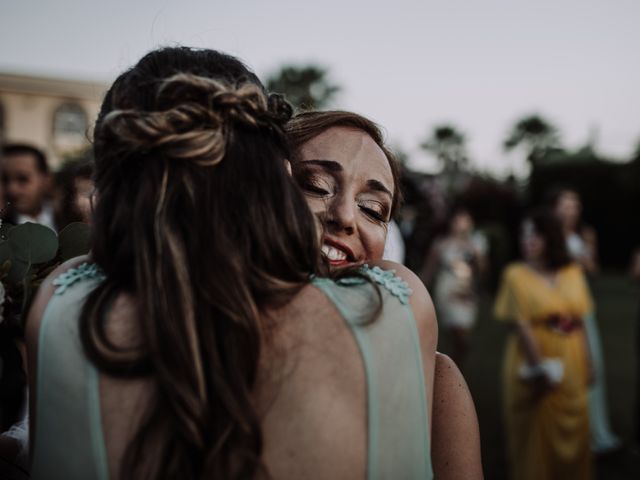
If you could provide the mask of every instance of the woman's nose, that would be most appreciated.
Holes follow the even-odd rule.
[[[337,195],[329,201],[327,216],[327,222],[329,229],[335,232],[343,232],[351,236],[355,231],[356,223],[356,206],[354,201],[345,195]]]

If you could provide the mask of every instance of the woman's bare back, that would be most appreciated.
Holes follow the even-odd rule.
[[[263,347],[257,382],[253,397],[255,407],[261,417],[264,444],[262,460],[272,478],[365,478],[367,470],[367,390],[362,356],[350,328],[329,298],[316,286],[308,285],[285,307],[264,315],[262,319],[268,333]],[[99,379],[100,410],[110,478],[119,478],[119,471],[123,456],[153,399],[155,386],[152,379],[119,379],[101,373]],[[135,299],[122,294],[111,307],[106,323],[108,336],[117,346],[131,346],[141,343],[137,330]],[[436,340],[432,303],[426,302],[422,312],[413,305],[424,360],[425,382],[430,406],[433,377],[433,352]],[[39,320],[53,291],[50,280],[44,286],[34,305],[28,327],[31,344],[36,343]],[[75,265],[67,263],[57,274]],[[35,365],[35,357],[29,360]],[[37,350],[31,345],[30,352]]]
[[[262,349],[263,355],[253,402],[262,419],[262,432],[264,441],[263,462],[272,478],[284,479],[315,478],[364,478],[366,470],[366,388],[362,360],[353,336],[334,306],[318,288],[309,285],[285,308],[270,313],[265,321],[272,326],[271,339]],[[115,478],[123,456],[153,395],[153,380],[121,380],[102,374],[100,378],[100,397],[103,428],[111,478]],[[120,297],[109,314],[108,329],[110,337],[119,345],[129,345],[137,340],[131,325],[135,324],[135,308],[133,299]]]

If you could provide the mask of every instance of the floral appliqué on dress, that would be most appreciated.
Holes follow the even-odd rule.
[[[96,264],[83,263],[78,266],[70,269],[60,275],[53,281],[53,285],[57,287],[54,293],[57,295],[63,294],[72,285],[82,280],[89,279],[94,279],[100,281],[104,280],[106,278],[103,272]]]
[[[362,273],[378,284],[386,288],[392,294],[399,299],[402,304],[408,304],[410,296],[413,292],[407,283],[395,274],[395,270],[384,270],[377,266],[372,268],[365,264],[361,268]],[[357,277],[350,277],[337,280],[339,285],[358,285],[366,282],[365,278]]]

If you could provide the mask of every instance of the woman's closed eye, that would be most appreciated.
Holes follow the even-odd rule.
[[[359,208],[369,217],[374,220],[378,222],[386,223],[389,221],[388,216],[389,208],[383,203],[377,201],[371,200],[361,201],[359,204]]]
[[[322,176],[315,174],[306,174],[298,177],[297,180],[300,186],[303,190],[306,193],[319,196],[323,196],[332,195],[335,190],[334,184]]]

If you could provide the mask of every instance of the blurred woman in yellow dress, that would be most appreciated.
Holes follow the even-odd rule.
[[[495,305],[496,318],[510,323],[512,330],[506,346],[504,369],[504,401],[511,473],[514,480],[591,479],[591,458],[587,392],[591,374],[591,367],[582,319],[592,308],[592,302],[582,269],[570,261],[559,221],[549,212],[540,211],[532,214],[523,223],[521,241],[524,260],[506,267]]]

